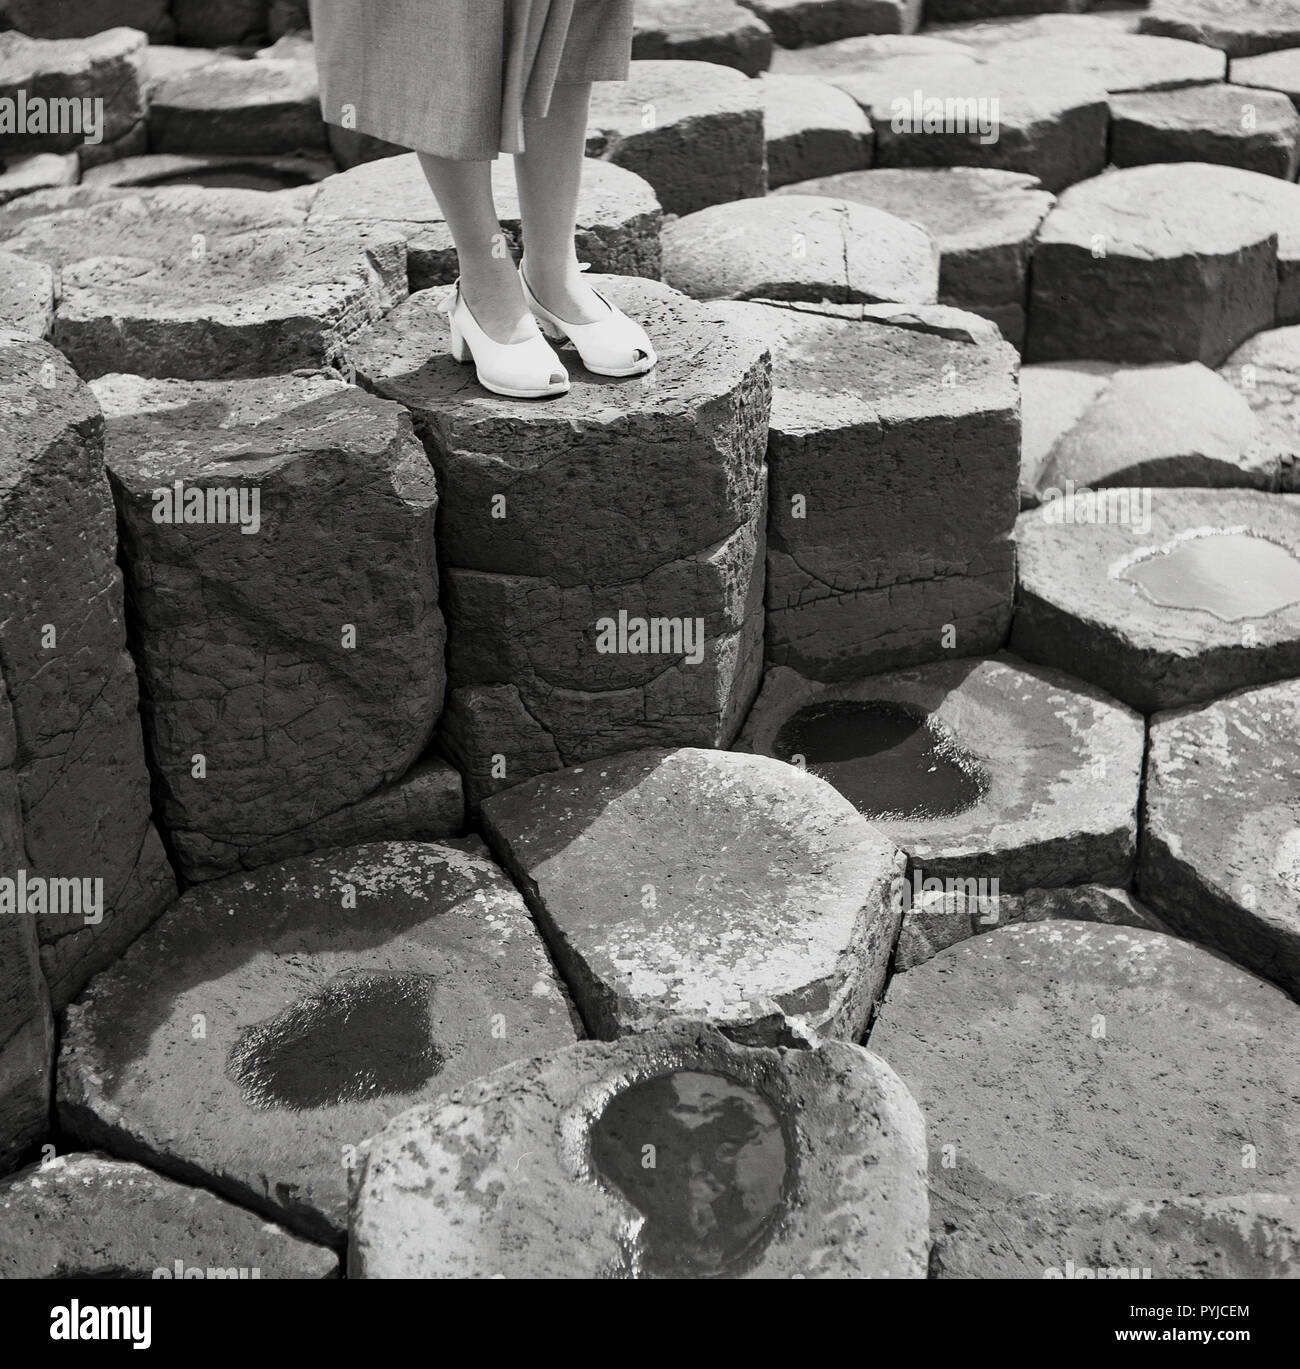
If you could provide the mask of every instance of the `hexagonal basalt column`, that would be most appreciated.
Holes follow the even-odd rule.
[[[1049,13],[943,31],[947,37],[974,48],[985,60],[1080,75],[1098,82],[1111,94],[1161,89],[1223,81],[1227,66],[1222,54],[1193,43],[1133,31],[1131,23],[1116,22],[1117,16]]]
[[[1282,457],[1279,481],[1282,490],[1300,491],[1300,325],[1259,333],[1232,353],[1218,373],[1241,394],[1265,430],[1275,435],[1282,445]]]
[[[1117,488],[1092,491],[1068,488],[1019,518],[1017,530],[1019,584],[1010,645],[1022,655],[1088,679],[1145,713],[1207,700],[1240,688],[1300,674],[1300,497],[1251,491]]]
[[[1300,428],[1288,438],[1281,425],[1253,409],[1226,379],[1198,363],[1126,367],[1100,362],[1062,362],[1023,367],[1020,377],[1023,421],[1021,500],[1030,504],[1061,496],[1069,481],[1076,488],[1138,485],[1279,488],[1284,474],[1300,457]]]
[[[666,213],[688,214],[705,206],[764,194],[766,181],[762,107],[749,80],[738,71],[712,62],[668,61],[633,61],[627,82],[599,83],[594,87],[586,148],[588,155],[603,158],[640,175],[653,187]]]
[[[1010,61],[970,46],[918,38],[848,40],[794,55],[775,69],[809,71],[842,88],[870,115],[876,137],[875,164],[882,167],[971,166],[1014,171],[1036,176],[1051,192],[1101,171],[1105,163],[1108,110],[1105,85],[1089,75],[1036,61]]]
[[[146,109],[144,89],[145,35],[129,28],[117,27],[91,36],[46,41],[11,32],[0,32],[0,98],[10,115],[0,136],[0,157],[68,151],[86,147],[96,148],[133,135],[142,136]]]
[[[990,1240],[1002,1247],[997,1225],[1010,1207],[1032,1192],[1086,1205],[1121,1188],[1136,1199],[1154,1191],[1208,1197],[1295,1193],[1300,1176],[1300,1145],[1293,1123],[1295,1081],[1300,1070],[1296,1006],[1280,990],[1191,944],[1154,932],[1066,921],[1005,928],[961,943],[892,981],[869,1045],[888,1059],[920,1103],[927,1122],[932,1229],[944,1242]],[[1050,1263],[1060,1272],[1071,1249],[1067,1244]],[[1215,1242],[1220,1248],[1236,1244],[1236,1235]]]
[[[855,1045],[829,1041],[807,1051],[738,1048],[704,1025],[681,1022],[611,1044],[589,1042],[499,1071],[444,1100],[406,1112],[364,1147],[351,1230],[350,1274],[364,1278],[745,1278],[925,1278],[928,1245],[924,1131],[917,1108],[886,1063]]]
[[[1029,258],[1039,226],[1056,201],[1032,176],[992,169],[955,167],[883,169],[851,172],[791,185],[781,192],[836,197],[868,205],[922,225],[935,239],[940,249],[939,303],[972,311],[994,322],[1017,349],[1023,345],[1027,304]]]
[[[445,765],[406,773],[430,742],[444,696],[444,626],[438,603],[434,477],[405,410],[333,379],[289,377],[233,382],[148,381],[108,376],[95,384],[106,415],[106,460],[118,509],[136,655],[161,815],[188,879],[201,879],[312,849],[378,837],[442,837],[460,830],[460,779]]]
[[[1180,934],[1218,949],[1300,997],[1300,798],[1295,781],[1300,771],[1300,681],[1294,681],[1236,693],[1198,710],[1158,716],[1153,720],[1146,783],[1143,848],[1139,874],[1143,895]]]
[[[28,334],[36,338],[46,338],[53,324],[55,302],[54,293],[54,273],[47,265],[0,251],[0,328]]]
[[[1118,96],[1112,100],[1111,160],[1117,166],[1183,161],[1220,163],[1294,182],[1300,163],[1300,115],[1286,95],[1271,91],[1248,91],[1237,85],[1218,84]]]
[[[983,320],[940,307],[803,310],[741,303],[725,307],[736,324],[772,341],[774,392],[769,444],[770,482],[766,603],[768,659],[818,679],[845,679],[905,664],[998,649],[1009,627],[1014,578],[1015,475],[1019,437],[1014,353]]]
[[[921,23],[923,0],[832,0],[832,4],[820,0],[742,0],[770,26],[778,43],[786,47],[798,47],[824,44],[865,35],[914,33]]]
[[[636,7],[632,55],[635,60],[698,60],[733,67],[751,77],[768,68],[773,50],[773,33],[761,19],[734,0],[640,0]]]
[[[768,74],[758,81],[758,95],[763,104],[769,187],[775,187],[864,168],[871,164],[874,134],[867,116],[849,95],[817,77],[789,74]],[[811,194],[836,193],[813,188],[806,190]]]
[[[714,205],[669,224],[663,232],[664,278],[671,285],[698,299],[780,299],[847,303],[889,301],[922,304],[936,300],[939,250],[927,231],[916,224],[850,201],[814,196],[789,196],[747,200],[741,204]]]
[[[159,153],[235,153],[272,155],[304,150],[324,152],[327,146],[316,69],[311,61],[264,58],[257,60],[215,59],[209,64],[176,74],[155,84],[150,92],[149,125],[150,150]]]
[[[114,1278],[319,1279],[338,1277],[338,1256],[205,1191],[168,1180],[138,1165],[92,1153],[76,1153],[23,1171],[0,1187],[0,1279]]]
[[[21,838],[0,844],[6,882],[32,876],[24,913],[31,915],[41,944],[41,960],[57,1011],[94,971],[117,956],[175,895],[175,879],[151,820],[149,782],[140,727],[137,677],[126,644],[113,503],[103,468],[103,425],[95,399],[56,350],[24,334],[0,332],[0,539],[5,559],[0,581],[0,670],[13,722],[13,747],[0,736],[0,758],[10,751],[21,811]],[[46,880],[72,881],[82,897],[55,913]]]
[[[1300,186],[1237,168],[1189,162],[1125,168],[1071,188],[1045,220],[1035,249],[1027,354],[1034,361],[1086,358],[1137,363],[1198,360],[1215,367],[1248,336],[1274,324],[1300,321]]]
[[[770,374],[765,342],[659,284],[606,276],[598,288],[645,323],[660,353],[659,367],[646,378],[616,381],[589,375],[568,348],[560,353],[574,380],[569,395],[543,404],[492,397],[446,355],[448,325],[435,292],[422,292],[356,345],[351,360],[371,389],[408,407],[436,467],[440,491],[439,540],[449,632],[449,705],[442,741],[466,774],[471,799],[532,775],[550,754],[563,766],[639,746],[674,744],[727,745],[757,689],[761,663],[765,469]]]
[[[1251,87],[1285,94],[1300,109],[1300,46],[1245,58],[1236,58],[1229,63],[1230,80],[1236,85],[1246,87],[1244,98],[1249,98]]]
[[[291,200],[254,191],[170,187],[136,192],[92,191],[92,202],[36,216],[0,219],[4,250],[55,266],[60,284],[52,338],[85,377],[123,370],[149,376],[213,379],[277,374],[336,360],[349,333],[376,319],[406,295],[405,244],[399,235],[380,227],[349,231],[338,225],[303,226],[304,214]]]
[[[483,821],[489,841],[528,897],[591,1033],[606,1039],[646,1029],[675,1014],[709,1019],[734,1039],[754,1044],[788,1043],[818,1033],[853,1039],[861,1032],[884,979],[902,910],[890,898],[890,882],[902,869],[901,854],[829,786],[766,758],[688,749],[631,753],[530,781],[484,802]]]
[[[305,857],[192,889],[69,1009],[59,1069],[58,1115],[69,1135],[218,1191],[315,1239],[336,1240],[347,1222],[346,1165],[351,1149],[404,1109],[509,1062],[569,1043],[575,1038],[565,999],[519,897],[476,840],[448,844],[380,843]]]
[[[864,816],[906,851],[923,878],[956,880],[961,891],[973,884],[980,896],[1086,882],[1125,885],[1131,876],[1136,845],[1136,814],[1144,738],[1143,721],[1112,699],[1067,676],[1001,656],[981,661],[949,661],[835,685],[816,684],[780,667],[770,670],[737,747],[797,763],[835,785]]]
[[[358,228],[373,227],[400,234],[406,240],[409,282],[412,292],[454,281],[459,273],[453,241],[414,153],[366,163],[324,180],[309,198],[308,225],[319,227],[332,220]],[[662,271],[659,238],[661,210],[653,189],[638,174],[592,157],[586,161],[579,199],[576,238],[577,253],[598,272],[658,278]],[[521,242],[520,208],[510,158],[499,158],[492,163],[493,194],[502,227],[512,250],[518,252]]]
[[[1295,0],[1154,0],[1149,10],[1140,16],[1139,25],[1143,32],[1166,35],[1207,45],[1237,57],[1263,53],[1274,50],[1300,47],[1300,4]]]

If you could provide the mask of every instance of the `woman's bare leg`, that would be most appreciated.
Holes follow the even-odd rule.
[[[536,326],[526,305],[498,218],[491,189],[491,164],[486,161],[458,161],[420,153],[420,163],[456,246],[463,298],[478,323],[493,341],[508,343],[522,341],[535,334]]]
[[[591,84],[557,84],[546,119],[526,118],[524,122],[524,152],[515,156],[515,172],[521,208],[528,282],[539,300],[557,316],[574,323],[594,322],[608,314],[604,305],[596,298],[579,271],[574,242],[578,197],[582,172]]]

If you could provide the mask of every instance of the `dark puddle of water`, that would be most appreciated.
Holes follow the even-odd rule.
[[[1150,601],[1162,607],[1206,611],[1227,622],[1263,617],[1300,601],[1300,562],[1284,547],[1265,538],[1247,534],[1213,533],[1183,541],[1171,551],[1160,553],[1125,569],[1121,577],[1135,583]]]
[[[422,1086],[443,1068],[444,1056],[432,1039],[429,1006],[431,980],[420,975],[344,973],[329,982],[321,992],[299,1000],[269,1020],[246,1029],[230,1053],[227,1069],[251,1107],[300,1110],[409,1092]]]
[[[897,703],[840,701],[807,706],[788,719],[775,738],[774,753],[783,760],[802,753],[807,770],[832,784],[867,817],[920,820],[952,816],[975,806],[986,794],[989,785],[977,762],[955,740],[932,725],[926,713]]]
[[[722,1074],[708,1071],[679,1070],[631,1084],[611,1100],[591,1130],[591,1154],[596,1173],[644,1215],[639,1252],[642,1272],[651,1277],[717,1277],[740,1274],[762,1254],[781,1215],[796,1174],[794,1147],[771,1104],[753,1087]]]

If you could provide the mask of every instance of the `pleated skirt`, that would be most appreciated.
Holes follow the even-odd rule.
[[[460,160],[487,160],[524,149],[523,118],[545,116],[556,84],[626,79],[632,39],[633,0],[310,0],[324,120],[418,151]]]

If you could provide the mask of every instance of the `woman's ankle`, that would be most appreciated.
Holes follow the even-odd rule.
[[[576,256],[570,254],[551,257],[540,255],[532,257],[525,254],[521,267],[526,283],[538,302],[561,318],[574,323],[593,322],[605,312],[604,306],[594,300],[591,286],[586,280]]]
[[[462,299],[481,327],[495,341],[507,343],[523,340],[534,332],[530,313],[512,262],[496,260],[480,263],[468,261],[462,257],[460,263],[460,289]]]

